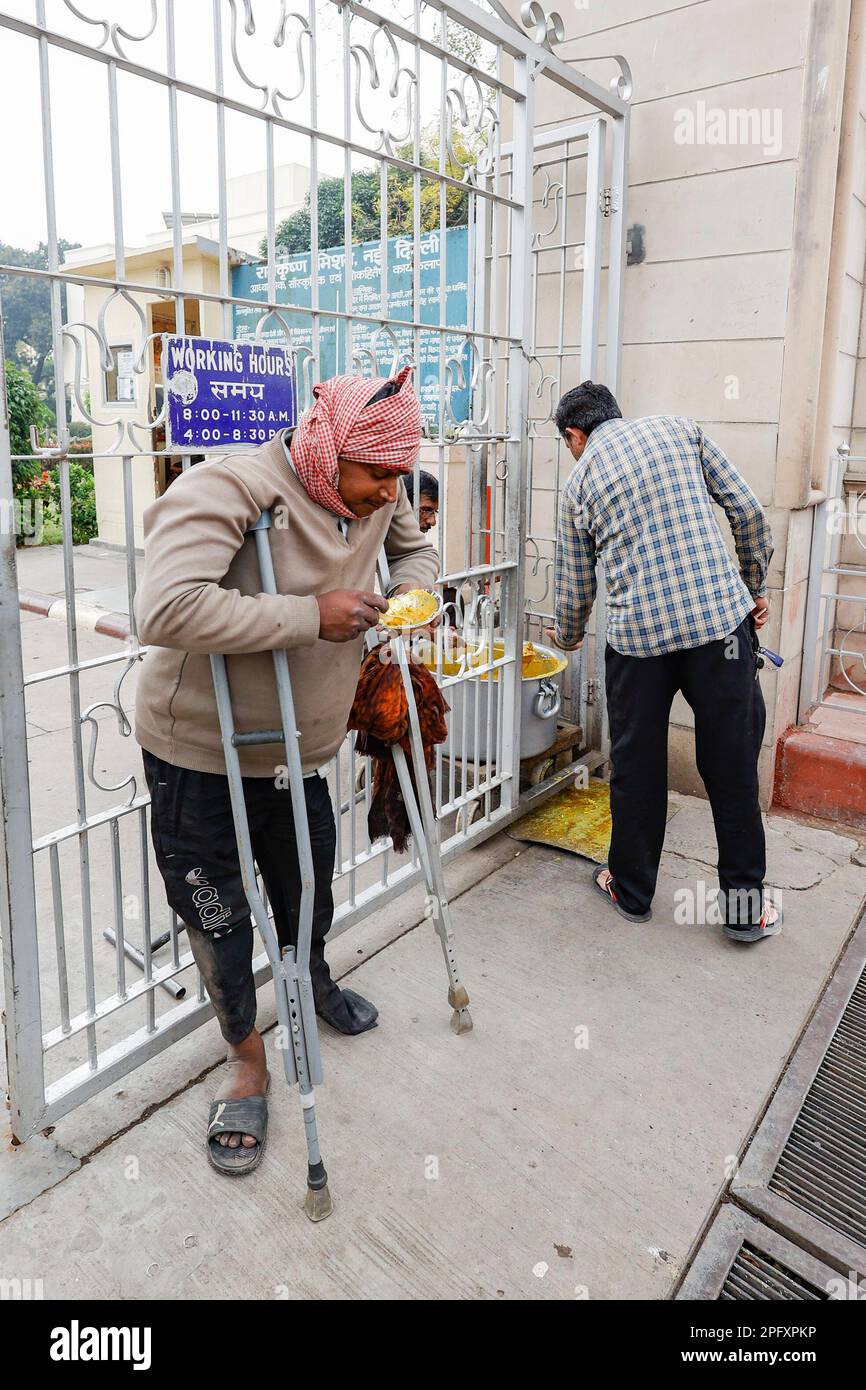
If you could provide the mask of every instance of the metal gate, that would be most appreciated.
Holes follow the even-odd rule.
[[[523,639],[540,636],[551,616],[556,499],[570,465],[551,421],[560,392],[590,374],[618,387],[629,84],[624,64],[608,88],[586,78],[552,52],[562,24],[534,3],[524,6],[527,36],[496,0],[304,0],[290,13],[284,0],[128,0],[122,22],[69,0],[7,0],[0,22],[2,83],[22,73],[44,172],[45,265],[0,264],[0,296],[25,280],[41,288],[50,317],[54,395],[60,427],[33,452],[59,478],[65,659],[44,670],[30,646],[35,629],[19,622],[12,464],[6,408],[0,432],[0,498],[5,506],[0,574],[0,787],[3,808],[2,911],[8,1068],[13,1134],[24,1140],[213,1016],[177,919],[166,908],[150,845],[139,757],[127,715],[141,652],[133,621],[127,642],[98,641],[78,620],[75,588],[88,548],[73,543],[74,464],[93,464],[98,489],[114,499],[132,614],[141,505],[167,485],[167,472],[198,460],[165,450],[157,343],[163,330],[232,338],[239,311],[255,310],[257,338],[278,332],[294,348],[303,406],[316,380],[326,340],[336,341],[337,369],[385,375],[407,361],[437,364],[421,466],[439,475],[441,572],[453,624],[474,634],[484,660],[468,667],[435,660],[452,711],[448,750],[437,753],[434,796],[446,860],[496,831],[520,811],[520,659]],[[366,835],[369,779],[350,735],[329,770],[338,830],[335,934],[420,878],[419,862]],[[130,210],[141,204],[137,133],[142,123],[163,136],[149,158],[166,182],[164,265],[130,242]],[[108,248],[63,252],[73,202],[64,159],[77,118],[97,145],[82,158],[79,195],[106,198]],[[307,196],[311,302],[294,305],[280,228],[284,169],[301,168]],[[370,255],[367,294],[355,293],[345,250],[365,240],[354,188],[362,174],[382,248],[399,237],[404,296],[395,302],[388,254]],[[598,650],[589,643],[570,670],[569,711],[595,749],[605,742]],[[466,321],[448,322],[447,244],[451,227],[467,229]],[[320,303],[318,267],[340,268],[325,203],[340,188],[343,281],[337,307]],[[212,165],[212,205],[194,214],[185,202],[195,160]],[[259,223],[229,190],[255,188],[249,142],[258,147],[262,205]],[[73,455],[65,426],[70,414],[92,427],[92,452]],[[234,267],[262,266],[260,297],[235,293]],[[422,293],[422,252],[438,250],[438,293]],[[530,795],[543,796],[575,772],[555,770]],[[302,340],[287,318],[288,307],[309,324]],[[268,973],[263,955],[254,962],[258,984]]]
[[[851,455],[848,445],[840,445],[830,460],[827,493],[814,509],[798,718],[801,723],[808,719],[811,711],[827,705],[844,711],[849,717],[866,715],[866,564],[866,458]]]

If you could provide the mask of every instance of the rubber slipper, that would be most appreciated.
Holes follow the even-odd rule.
[[[210,1165],[218,1171],[230,1176],[238,1176],[253,1171],[260,1163],[266,1147],[268,1120],[267,1092],[270,1087],[270,1074],[268,1074],[265,1095],[228,1099],[215,1099],[210,1106],[207,1134],[207,1148]],[[258,1141],[251,1148],[240,1144],[235,1148],[230,1148],[219,1143],[218,1135],[222,1133],[250,1134]]]
[[[596,890],[609,901],[624,918],[635,923],[643,923],[651,919],[651,911],[641,914],[631,913],[621,906],[609,883],[607,887],[602,887],[598,880],[602,872],[609,872],[607,863],[592,871],[592,881]]]
[[[767,910],[766,905],[760,923],[745,929],[739,929],[725,925],[724,930],[726,935],[731,939],[744,944],[752,943],[779,934],[783,923],[783,911],[772,902],[777,917],[771,922],[767,921]]]

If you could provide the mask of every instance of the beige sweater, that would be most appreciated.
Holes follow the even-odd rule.
[[[438,554],[420,531],[402,485],[395,504],[350,524],[345,538],[335,516],[311,500],[287,462],[281,434],[253,452],[195,465],[144,511],[145,573],[134,603],[139,639],[151,647],[143,660],[137,692],[135,736],[140,745],[170,763],[200,771],[225,773],[208,652],[224,652],[238,732],[281,727],[271,649],[287,648],[304,773],[311,772],[334,754],[344,737],[363,653],[363,637],[342,644],[319,640],[319,613],[315,596],[336,589],[375,590],[375,564],[383,544],[390,564],[391,586],[431,587],[438,574]],[[272,512],[271,544],[278,596],[260,592],[254,541],[244,533],[266,507]],[[286,760],[282,744],[239,749],[243,775],[271,777]]]

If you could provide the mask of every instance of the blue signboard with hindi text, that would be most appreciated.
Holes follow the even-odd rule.
[[[184,451],[211,448],[228,448],[265,443],[279,430],[297,423],[297,393],[291,352],[287,347],[249,341],[214,340],[197,337],[163,335],[161,361],[166,398],[166,448]]]
[[[237,340],[286,341],[287,334],[301,364],[314,347],[312,317],[298,309],[312,307],[314,277],[319,311],[317,380],[348,372],[387,373],[394,345],[400,355],[398,365],[417,358],[414,383],[425,418],[435,424],[442,408],[446,430],[468,419],[472,362],[469,345],[468,227],[449,227],[443,237],[438,229],[422,233],[418,245],[418,322],[422,325],[417,338],[411,327],[401,328],[400,321],[412,321],[415,310],[415,244],[412,237],[403,235],[352,245],[349,266],[343,245],[319,250],[315,278],[310,250],[280,256],[274,267],[275,298],[280,313],[267,316],[268,268],[267,263],[236,265],[232,271],[232,294],[246,303],[233,304],[233,332]],[[383,303],[383,288],[393,336],[375,342]],[[347,345],[347,313],[360,316],[351,322],[351,342]],[[442,322],[451,330],[443,335],[436,329]]]

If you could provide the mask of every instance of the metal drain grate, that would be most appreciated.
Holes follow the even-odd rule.
[[[719,1296],[723,1300],[787,1300],[816,1301],[829,1299],[828,1291],[820,1289],[750,1243],[744,1242],[724,1281]]]
[[[840,962],[826,994],[795,1053],[730,1191],[744,1204],[843,1273],[866,1274],[866,972],[866,922],[861,922]]]
[[[809,1091],[768,1186],[811,1214],[866,1246],[866,976],[861,976]]]
[[[839,1284],[838,1273],[766,1227],[754,1217],[732,1205],[723,1205],[698,1250],[677,1296],[678,1300],[756,1301],[829,1301]]]
[[[794,1245],[739,1207],[724,1203],[700,1245],[677,1294],[678,1300],[710,1300],[748,1302],[823,1302],[835,1297],[840,1281],[837,1271]]]

